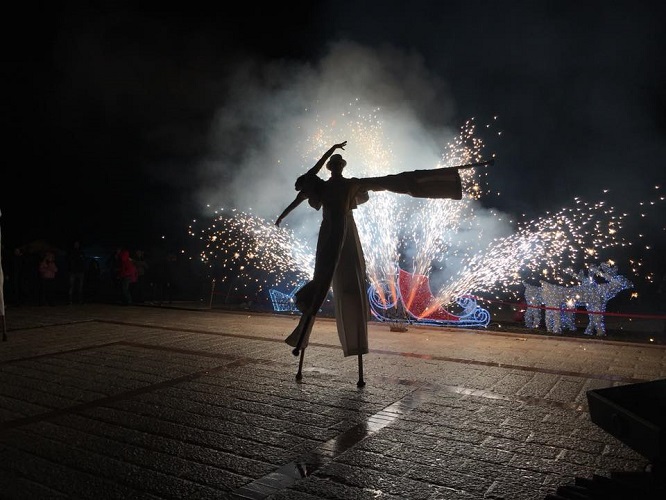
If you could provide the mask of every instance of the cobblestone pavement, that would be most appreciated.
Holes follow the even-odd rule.
[[[7,308],[8,341],[0,343],[0,498],[173,499],[475,499],[541,499],[577,477],[644,468],[645,459],[591,422],[587,409],[586,390],[666,378],[666,347],[652,345],[440,328],[410,327],[408,332],[391,332],[386,324],[370,322],[370,354],[363,356],[366,386],[357,389],[357,358],[343,358],[333,320],[322,318],[315,325],[310,347],[306,350],[301,384],[294,377],[299,363],[283,340],[296,324],[295,316],[110,305]]]

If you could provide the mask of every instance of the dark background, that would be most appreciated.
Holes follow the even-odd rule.
[[[87,244],[148,248],[160,241],[174,250],[185,243],[187,223],[202,211],[194,195],[198,181],[192,170],[207,153],[211,119],[231,96],[230,80],[237,66],[245,61],[317,61],[333,41],[345,39],[370,47],[390,46],[419,54],[428,70],[439,77],[456,106],[421,117],[436,124],[456,127],[472,116],[499,117],[503,136],[489,145],[497,156],[497,168],[488,173],[488,184],[503,195],[482,202],[507,212],[536,216],[558,208],[576,196],[597,193],[603,186],[615,193],[613,203],[632,214],[628,235],[645,235],[636,247],[651,247],[640,257],[661,276],[665,243],[663,202],[649,207],[648,217],[638,217],[640,201],[658,200],[663,194],[666,148],[666,17],[661,2],[394,2],[245,2],[228,8],[199,2],[159,3],[159,8],[137,7],[128,2],[57,2],[53,5],[5,7],[3,36],[3,119],[5,158],[0,185],[0,203],[3,245],[6,249],[43,238],[63,248],[76,238]]]

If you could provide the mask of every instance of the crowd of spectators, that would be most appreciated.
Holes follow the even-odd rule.
[[[5,303],[12,306],[33,305],[78,305],[96,302],[126,304],[170,304],[175,300],[188,299],[189,290],[200,285],[191,281],[200,279],[199,273],[193,273],[191,267],[178,259],[178,253],[158,250],[148,252],[141,248],[129,248],[121,245],[107,250],[95,245],[87,247],[79,240],[75,240],[67,250],[62,249],[43,241],[39,241],[14,247],[10,251],[2,247],[2,266],[4,274],[4,292]]]

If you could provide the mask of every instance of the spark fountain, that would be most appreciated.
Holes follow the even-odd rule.
[[[234,209],[230,210],[222,209],[214,213],[213,220],[207,228],[199,230],[204,247],[199,257],[210,266],[213,277],[222,283],[227,282],[229,287],[227,295],[236,294],[246,298],[251,291],[257,295],[268,289],[280,287],[298,288],[302,283],[311,278],[314,268],[314,252],[308,245],[297,238],[293,232],[280,229],[258,216]],[[196,235],[195,225],[190,225],[190,235]]]
[[[365,254],[370,297],[374,316],[383,321],[427,321],[431,318],[461,315],[447,313],[446,308],[462,307],[466,314],[474,310],[474,294],[488,293],[517,294],[513,289],[527,273],[562,284],[572,283],[577,269],[591,261],[598,262],[605,250],[632,244],[619,236],[627,213],[620,213],[603,201],[593,202],[574,199],[574,205],[531,221],[516,223],[496,211],[482,208],[479,200],[485,193],[483,167],[461,170],[464,196],[460,201],[418,199],[391,193],[373,193],[369,202],[358,207],[355,217]],[[314,249],[303,227],[275,227],[273,223],[247,212],[233,209],[216,212],[212,224],[203,230],[189,229],[205,243],[200,257],[225,279],[242,283],[233,291],[259,293],[273,288],[281,294],[281,310],[289,310],[289,299],[301,284],[310,278],[313,271]],[[326,122],[316,115],[312,129],[316,131],[301,145],[303,158],[310,158],[341,138],[354,137],[347,156],[354,159],[348,168],[351,174],[364,177],[390,174],[404,169],[394,157],[378,108],[366,113],[359,107]],[[465,122],[432,169],[475,162],[488,157],[483,141],[475,136],[476,124],[473,119]],[[432,295],[427,280],[434,277],[442,283]],[[427,303],[416,306],[415,301],[423,301],[424,282],[427,288]],[[410,279],[400,283],[401,272]],[[429,168],[426,164],[411,168]]]

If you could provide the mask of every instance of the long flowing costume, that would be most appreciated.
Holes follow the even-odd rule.
[[[441,198],[462,199],[462,191],[459,173],[454,168],[419,170],[379,177],[357,178],[331,177],[326,182],[310,171],[299,178],[296,184],[307,198],[310,205],[317,209],[323,207],[323,216],[317,243],[315,266],[313,279],[304,285],[295,295],[296,305],[302,314],[298,325],[285,341],[289,345],[298,349],[307,347],[314,320],[332,285],[337,329],[344,356],[349,356],[368,353],[367,325],[369,306],[366,290],[366,275],[364,255],[352,212],[359,204],[369,201],[368,191],[389,191],[421,198]]]

